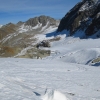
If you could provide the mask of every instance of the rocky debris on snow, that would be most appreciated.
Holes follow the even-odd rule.
[[[44,40],[42,41],[39,43],[38,43],[36,47],[38,48],[41,47],[50,47],[50,42],[48,40]]]
[[[96,63],[100,62],[100,57],[97,58],[93,60],[92,59],[92,63]]]
[[[50,56],[51,51],[50,50],[38,49],[34,47],[35,48],[24,49],[17,55],[14,57],[19,58],[26,58],[37,59],[41,59],[47,56]]]

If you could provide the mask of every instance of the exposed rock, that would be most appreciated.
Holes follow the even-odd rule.
[[[66,17],[63,17],[60,23],[57,31],[60,32],[58,31],[63,31],[65,29],[70,31],[70,35],[73,35],[76,31],[80,30],[84,31],[86,35],[90,35],[89,36],[94,34],[100,30],[100,1],[96,0],[82,0],[84,1],[80,2],[71,9],[65,16]]]
[[[3,39],[6,35],[16,32],[17,26],[16,25],[12,23],[8,23],[8,24],[1,27],[0,30],[0,39]]]
[[[17,24],[17,26],[19,26],[25,23],[21,21],[20,20]]]
[[[23,48],[17,47],[10,47],[4,46],[0,46],[0,57],[12,57],[18,54],[18,51],[19,53],[22,49]]]
[[[40,43],[38,43],[36,47],[38,48],[41,47],[50,47],[50,42],[46,40],[41,41]]]
[[[96,63],[100,62],[100,57],[99,57],[95,59],[93,59],[92,63]]]
[[[0,28],[0,57],[21,57],[34,58],[45,57],[50,55],[50,50],[42,50],[38,49],[37,51],[36,45],[38,40],[39,39],[35,37],[35,35],[40,34],[44,34],[45,31],[52,27],[55,28],[57,28],[59,21],[60,20],[55,20],[55,19],[48,16],[40,16],[38,17],[32,18],[25,22],[23,22],[19,21],[17,24],[9,23],[5,25]],[[45,41],[47,42],[42,41],[43,47],[48,47],[50,46],[49,42]],[[33,52],[28,52],[31,51]]]
[[[25,25],[29,25],[33,27],[40,23],[40,25],[41,23],[43,27],[44,26],[49,22],[50,25],[56,25],[56,20],[48,16],[47,16],[42,15],[42,16],[37,17],[33,18],[30,18],[27,22],[26,20]]]
[[[27,21],[26,21],[25,25],[29,25],[33,27],[37,25],[38,23],[38,18],[36,16],[35,18],[31,18]]]
[[[29,58],[34,59],[32,58],[38,59],[42,59],[42,58],[50,55],[51,51],[49,50],[44,50],[35,48],[32,48],[28,49],[25,53],[20,55],[20,54],[14,57],[21,58]]]

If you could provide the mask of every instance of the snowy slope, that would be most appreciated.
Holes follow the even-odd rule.
[[[0,46],[0,57],[17,57],[36,58],[37,54],[38,53],[33,54],[34,49],[37,53],[36,48],[37,50],[36,46],[41,40],[36,41],[38,37],[35,38],[35,34],[36,35],[46,34],[48,31],[51,32],[57,29],[58,28],[59,20],[54,19],[48,16],[39,16],[41,17],[37,17],[27,20],[29,21],[23,22],[19,22],[16,24],[10,23],[6,25],[2,28],[1,27],[0,34],[1,34],[0,37],[0,44],[3,44],[1,45]],[[9,52],[9,50],[13,50],[13,52]],[[30,52],[31,50],[32,52],[31,54]],[[4,48],[7,47],[7,49]],[[1,30],[6,30],[4,31]],[[29,52],[27,52],[28,50]]]
[[[64,62],[73,63],[81,64],[85,65],[87,65],[85,64],[92,65],[92,60],[96,59],[96,58],[100,57],[100,45],[99,43],[100,39],[92,39],[93,37],[89,39],[81,39],[78,37],[65,37],[68,36],[69,32],[65,31],[60,32],[57,34],[60,34],[55,37],[59,37],[61,38],[60,41],[51,42],[51,47],[49,48],[45,48],[51,50],[51,55],[48,57],[43,59],[49,59],[53,60],[51,59],[55,60],[56,59]],[[51,32],[51,33],[49,32],[53,30],[49,30],[47,33],[47,34],[36,35],[36,38],[41,41],[44,40],[45,40],[48,39],[46,40],[52,39],[54,38],[56,33],[55,32]],[[39,48],[42,49],[46,49],[44,48]],[[66,33],[68,34],[65,34]]]
[[[53,43],[52,46],[51,50],[55,52],[55,53],[51,55],[51,59],[58,59],[66,62],[77,63],[84,64],[88,64],[89,62],[90,61],[94,59],[95,58],[99,57],[100,55],[100,45],[99,43],[100,39],[94,39],[96,40],[92,39],[85,39],[81,40],[83,39],[68,37],[70,38],[66,38],[58,42]],[[52,56],[54,55],[56,54],[56,56]]]
[[[100,59],[100,39],[92,39],[90,36],[90,39],[81,39],[77,36],[70,37],[69,35],[69,31],[66,31],[60,32],[56,34],[56,31],[57,27],[55,27],[51,26],[47,27],[48,24],[47,24],[38,31],[42,34],[36,34],[34,37],[38,40],[34,42],[38,42],[44,40],[48,40],[53,39],[57,37],[61,37],[59,41],[52,41],[51,43],[51,47],[49,48],[40,47],[39,49],[42,49],[51,50],[51,52],[50,56],[40,59],[28,59],[8,58],[0,58],[0,100],[100,100],[100,60],[96,63],[92,63],[94,59],[95,59],[99,57]],[[14,36],[21,34],[27,34],[27,31],[28,27],[23,24],[18,31],[21,33],[15,34],[14,34],[3,40],[4,42],[10,39]],[[27,48],[23,49],[21,53],[18,54],[21,55],[27,51],[27,49],[29,49],[33,47],[29,45]],[[36,28],[41,24],[38,24],[38,25],[34,27],[34,29],[38,29]],[[30,39],[34,39],[31,35]]]
[[[55,41],[51,42],[51,47],[49,48],[38,48],[41,49],[50,49],[52,54],[48,57],[41,59],[28,59],[8,58],[0,58],[0,100],[51,100],[100,100],[100,65],[99,61],[97,65],[95,62],[94,66],[90,66],[92,65],[92,60],[100,56],[100,42],[99,44],[100,39],[82,39],[75,37],[66,37],[65,31],[64,31],[57,36],[61,37],[61,41]],[[51,28],[50,30],[47,30],[47,34],[44,34],[36,35],[37,39],[43,40],[44,38],[47,39],[51,39],[55,37],[53,35],[56,33],[51,31],[56,30]],[[62,34],[64,35],[60,35],[60,34]]]
[[[95,67],[83,65],[67,63],[55,60],[38,60],[24,59],[4,58],[0,58],[0,100],[96,100],[100,100],[100,67]]]

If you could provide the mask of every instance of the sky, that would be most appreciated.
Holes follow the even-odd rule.
[[[82,0],[0,0],[0,25],[4,25],[11,22],[13,23],[17,23],[17,22],[21,21],[25,22],[26,21],[30,18],[36,17],[37,16],[44,15],[52,17],[56,19],[61,19],[74,5],[81,1]]]

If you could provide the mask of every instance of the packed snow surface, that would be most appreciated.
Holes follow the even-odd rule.
[[[34,60],[30,59],[6,58],[0,58],[0,100],[100,100],[100,67],[96,67],[78,64],[66,63],[61,61],[51,60]]]

